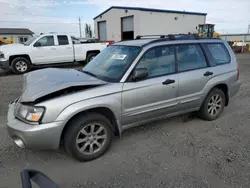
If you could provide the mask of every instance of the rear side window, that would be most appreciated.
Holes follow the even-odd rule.
[[[206,44],[207,50],[209,50],[209,52],[210,52],[214,62],[213,63],[213,64],[218,65],[230,63],[230,56],[224,44],[220,43],[218,44]]]
[[[188,44],[186,45],[177,45],[176,48],[177,60],[178,70],[179,72],[193,70],[207,67],[207,63],[205,57],[201,48],[200,45],[196,44]]]
[[[65,35],[59,35],[57,36],[58,40],[58,44],[61,45],[68,45],[69,44],[68,37]]]

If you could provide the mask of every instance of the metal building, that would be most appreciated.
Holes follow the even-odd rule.
[[[3,44],[21,43],[22,43],[26,42],[29,38],[33,36],[34,33],[28,29],[22,28],[0,28],[0,45]]]
[[[206,13],[190,12],[182,11],[166,10],[146,8],[132,7],[127,7],[113,6],[111,7],[94,18],[95,26],[95,36],[101,41],[112,40],[117,41],[129,39],[134,39],[138,35],[170,34],[194,32],[197,32],[196,27],[200,24],[205,24],[206,20]]]
[[[247,34],[225,34],[221,35],[221,37],[223,40],[230,41],[243,41],[248,44],[250,44],[250,33],[245,33]]]

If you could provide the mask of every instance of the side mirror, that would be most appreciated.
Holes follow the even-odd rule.
[[[36,42],[34,45],[34,47],[41,47],[42,46],[40,42]]]
[[[32,188],[32,185],[31,180],[40,188],[59,188],[59,186],[55,183],[48,177],[43,173],[32,169],[26,169],[21,172],[21,180],[23,188]]]
[[[148,77],[148,70],[145,68],[138,68],[134,70],[132,76],[133,80],[136,81],[142,80]]]

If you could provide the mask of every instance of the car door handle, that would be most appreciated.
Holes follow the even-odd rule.
[[[213,72],[207,71],[208,72],[204,73],[204,76],[209,76],[213,75]]]
[[[51,50],[56,50],[56,48],[51,48]]]
[[[176,80],[168,79],[161,84],[166,85],[167,85],[175,83],[175,81]]]
[[[68,47],[67,49],[72,49],[72,47]]]

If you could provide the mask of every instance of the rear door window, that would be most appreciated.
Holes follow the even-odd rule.
[[[218,65],[230,63],[230,56],[228,51],[224,44],[220,43],[215,44],[211,43],[213,44],[205,44],[206,47],[212,57],[213,63],[211,64],[215,65]]]
[[[68,37],[65,35],[59,35],[57,36],[58,40],[58,44],[61,45],[68,45],[69,43]]]
[[[177,45],[176,48],[177,61],[178,69],[179,72],[194,70],[204,68],[208,67],[207,66],[207,64],[206,59],[200,46],[201,45],[195,44],[185,44],[183,45]]]

